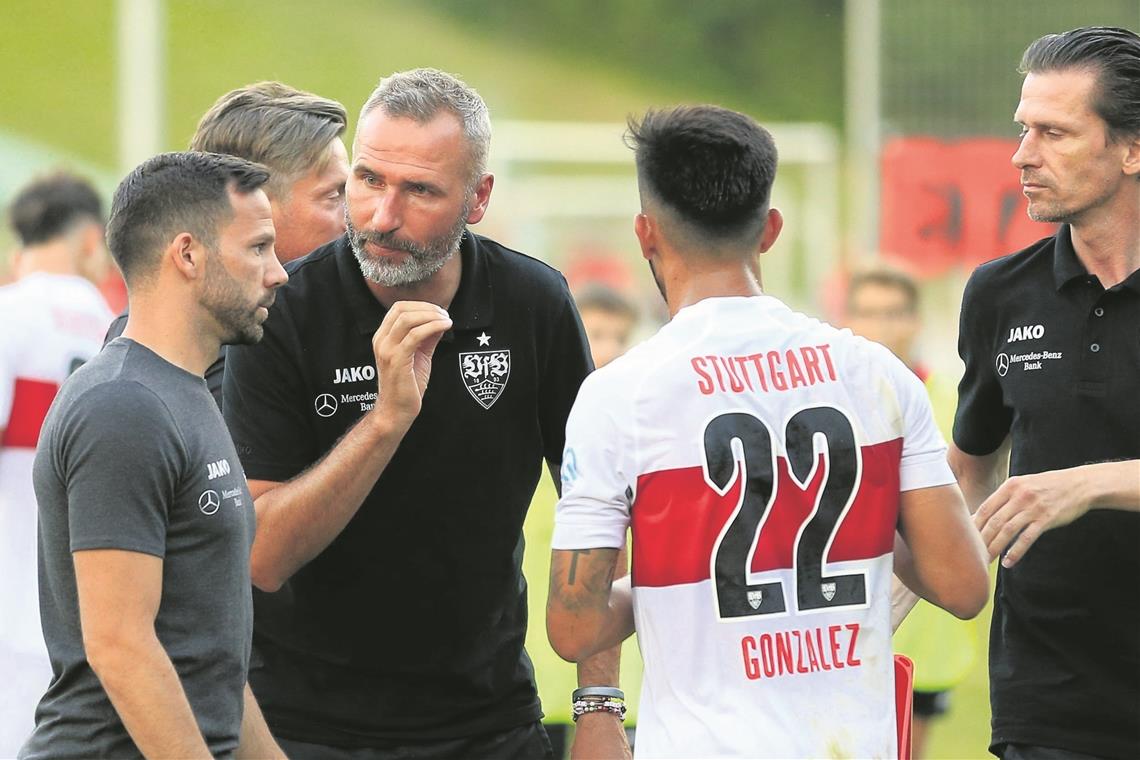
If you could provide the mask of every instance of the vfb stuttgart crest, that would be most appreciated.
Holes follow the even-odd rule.
[[[752,609],[759,609],[763,601],[763,589],[758,590],[749,590],[747,593],[747,599]]]
[[[499,397],[507,384],[510,372],[510,350],[495,350],[491,351],[463,352],[459,354],[461,376],[467,389],[474,399],[485,409],[489,409]]]

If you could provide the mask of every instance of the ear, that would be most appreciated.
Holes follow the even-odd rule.
[[[109,257],[105,242],[105,233],[102,227],[96,224],[91,224],[84,230],[78,254],[78,268],[83,275],[94,282],[98,282],[105,276],[110,265]]]
[[[1136,177],[1140,177],[1140,135],[1129,141],[1127,151],[1125,154],[1122,168],[1125,175]]]
[[[758,245],[758,249],[760,253],[764,253],[768,251],[775,242],[781,232],[783,225],[783,216],[777,209],[773,208],[768,211],[764,229]]]
[[[103,227],[94,223],[89,225],[84,229],[81,244],[82,256],[89,257],[101,254],[105,246],[105,233]]]
[[[207,256],[207,252],[202,244],[190,232],[182,232],[172,239],[164,253],[164,258],[172,267],[176,271],[188,280],[195,280],[204,277]]]
[[[488,173],[481,176],[476,185],[474,190],[472,207],[466,218],[467,224],[476,224],[483,218],[487,210],[494,182],[494,176]]]
[[[655,220],[643,212],[635,216],[634,230],[642,251],[642,256],[647,260],[653,259],[657,252],[657,232]]]

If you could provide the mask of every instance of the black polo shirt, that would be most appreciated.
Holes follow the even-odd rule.
[[[1055,236],[978,268],[967,283],[961,312],[960,353],[966,365],[954,428],[955,445],[968,454],[987,455],[1012,434],[1011,475],[1027,474],[1113,460],[1140,458],[1140,270],[1108,290],[1077,259],[1067,224]],[[990,646],[993,743],[1027,743],[1110,757],[1140,759],[1140,514],[1094,509],[1069,525],[1043,533],[1013,570],[999,569]]]
[[[523,649],[527,617],[521,530],[544,460],[555,465],[561,460],[566,419],[582,380],[592,368],[585,335],[563,276],[549,266],[469,232],[461,242],[462,278],[449,312],[455,324],[434,352],[432,373],[420,413],[383,474],[341,536],[274,594],[255,594],[254,658],[249,679],[273,732],[286,738],[346,747],[382,744],[384,740],[462,737],[534,722],[541,714],[530,661]],[[259,345],[230,347],[224,381],[225,414],[248,477],[282,482],[299,474],[323,456],[376,401],[377,382],[371,339],[386,312],[367,288],[345,237],[287,266],[291,279],[279,291]]]

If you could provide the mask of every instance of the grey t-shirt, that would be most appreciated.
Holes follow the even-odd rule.
[[[119,337],[65,382],[44,422],[33,473],[39,513],[39,567],[41,620],[53,670],[52,682],[36,711],[36,728],[20,752],[20,758],[136,756],[140,755],[87,660],[83,646],[72,552],[97,549],[117,549],[163,557],[162,599],[155,622],[156,634],[172,660],[200,728],[214,757],[230,757],[238,744],[252,633],[252,599],[248,564],[255,526],[253,503],[230,436],[203,379],[174,366],[138,343]]]

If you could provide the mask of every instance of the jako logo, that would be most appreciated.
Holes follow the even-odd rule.
[[[1043,337],[1045,331],[1043,325],[1027,325],[1010,329],[1009,336],[1006,343],[1010,343],[1032,339],[1039,339]]]
[[[334,384],[339,384],[347,382],[369,381],[374,380],[376,376],[376,372],[374,367],[370,365],[335,369]]]
[[[230,465],[226,459],[223,459],[216,462],[209,463],[207,466],[208,480],[213,480],[228,474],[232,471]]]

